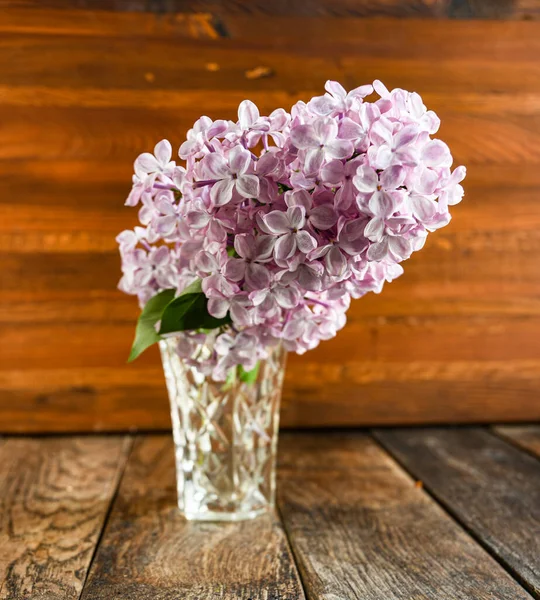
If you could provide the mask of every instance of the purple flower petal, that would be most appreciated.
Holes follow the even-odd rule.
[[[338,125],[335,119],[329,117],[324,118],[320,118],[314,121],[312,125],[316,136],[320,144],[326,145],[331,142],[337,137],[338,129]]]
[[[288,207],[286,214],[287,218],[289,222],[289,227],[292,229],[300,229],[304,227],[305,223],[305,218],[306,212],[304,206],[296,206]]]
[[[319,145],[319,141],[312,126],[308,125],[298,125],[291,130],[291,141],[297,148],[302,149],[306,149],[314,147]]]
[[[136,160],[134,164],[134,169],[138,176],[142,179],[146,174],[154,172],[159,170],[159,164],[155,157],[149,153],[142,153]]]
[[[245,234],[235,235],[234,243],[234,247],[239,256],[245,259],[251,260],[255,258],[255,238],[251,235]]]
[[[347,266],[347,260],[338,247],[334,246],[325,256],[325,264],[329,274],[336,277],[341,277],[345,273]]]
[[[256,238],[255,245],[255,258],[260,261],[263,261],[271,258],[275,244],[276,240],[273,236],[267,235],[261,235]]]
[[[167,237],[171,235],[174,231],[176,227],[177,217],[170,215],[159,217],[155,220],[154,226],[156,231],[163,237]]]
[[[410,257],[412,250],[410,242],[401,236],[395,237],[388,236],[388,243],[389,249],[395,257],[399,260],[404,260]]]
[[[229,174],[229,169],[225,158],[221,155],[214,152],[204,157],[201,163],[207,178],[210,179],[221,179],[227,177]]]
[[[429,221],[433,218],[437,211],[437,204],[435,201],[423,196],[414,194],[410,196],[410,201],[413,214],[416,218],[423,222]]]
[[[239,177],[236,181],[236,188],[238,192],[242,197],[247,198],[256,198],[259,196],[260,190],[259,180],[257,176],[248,174]]]
[[[270,274],[267,269],[263,266],[256,263],[251,263],[247,265],[245,277],[246,279],[246,283],[253,289],[263,289],[267,288],[270,284]]]
[[[283,331],[283,337],[286,339],[290,339],[292,340],[302,336],[306,329],[306,324],[304,321],[297,320],[289,322],[284,328]]]
[[[227,238],[227,233],[222,224],[216,219],[212,219],[208,228],[207,233],[207,240],[220,243],[221,244],[225,242]]]
[[[326,116],[330,114],[337,106],[336,100],[326,93],[325,95],[312,98],[308,104],[309,109],[314,113],[320,116]]]
[[[364,137],[365,133],[362,126],[351,119],[346,117],[341,120],[339,127],[339,138],[349,140],[357,140]]]
[[[237,302],[231,304],[230,310],[233,321],[242,327],[249,326],[251,323],[251,318],[249,313],[245,306]]]
[[[370,240],[376,242],[381,240],[383,236],[385,225],[383,219],[375,217],[369,221],[364,230],[364,236]]]
[[[227,278],[228,279],[234,282],[238,282],[244,278],[246,270],[246,262],[243,260],[235,258],[230,258],[227,262],[225,266],[224,273]]]
[[[303,230],[296,233],[296,243],[299,249],[302,253],[307,254],[314,250],[317,246],[317,240],[306,231]]]
[[[386,237],[381,241],[370,245],[367,252],[367,259],[373,261],[378,262],[384,259],[388,253],[388,242]]]
[[[343,86],[338,82],[330,80],[327,80],[325,84],[325,90],[331,94],[336,98],[343,100],[347,97],[347,93]]]
[[[297,306],[300,301],[301,297],[300,292],[295,288],[291,286],[284,286],[278,285],[274,290],[274,296],[278,304],[283,308],[287,309],[291,309]]]
[[[387,190],[392,190],[396,189],[402,185],[405,179],[406,174],[405,169],[399,165],[395,165],[388,168],[381,174],[380,179],[382,187]]]
[[[307,290],[312,291],[319,291],[322,286],[322,274],[320,274],[314,269],[306,265],[300,265],[298,269],[298,282],[301,287]],[[322,266],[319,262],[319,266],[323,267]]]
[[[377,190],[379,183],[377,172],[374,169],[367,165],[361,165],[358,169],[354,178],[353,179],[353,183],[357,190],[364,193],[371,193]]]
[[[338,215],[332,206],[328,205],[321,205],[316,207],[311,211],[309,219],[310,223],[316,228],[324,231],[329,229],[337,223]]]
[[[170,162],[172,155],[172,146],[168,140],[164,139],[157,143],[154,149],[154,153],[159,164],[164,167]]]
[[[392,195],[384,191],[380,191],[372,195],[372,196],[368,204],[369,209],[373,215],[382,218],[391,216],[396,211],[396,203]]]
[[[290,225],[288,216],[284,213],[280,211],[276,210],[269,213],[261,217],[267,228],[269,233],[278,234],[282,234],[290,232]]]
[[[306,211],[310,209],[312,205],[312,196],[307,190],[303,189],[289,192],[286,192],[285,197],[285,201],[288,207],[297,206],[303,206],[306,210]]]
[[[323,166],[321,172],[321,177],[325,184],[335,186],[341,184],[345,175],[345,168],[342,161],[336,159],[330,161]]]
[[[420,194],[427,195],[431,195],[435,190],[437,186],[439,178],[437,172],[428,168],[422,168],[418,179],[416,183],[416,189]]]
[[[325,147],[327,155],[332,158],[341,159],[349,158],[354,153],[354,147],[351,141],[339,139],[335,139],[334,141],[328,143]]]
[[[417,125],[407,125],[397,133],[394,137],[394,148],[398,148],[409,144],[414,141],[417,137],[419,133],[419,129]]]
[[[185,220],[189,226],[195,229],[200,229],[206,226],[210,220],[210,214],[200,211],[191,211],[186,214]]]
[[[324,161],[325,155],[324,149],[320,147],[315,147],[317,148],[312,148],[307,151],[305,163],[304,167],[306,174],[311,175],[311,174],[316,175],[321,167]]]
[[[243,129],[248,129],[259,119],[260,115],[259,111],[257,107],[254,103],[249,100],[245,100],[240,103],[238,110],[238,115],[240,127]]]
[[[214,184],[211,189],[210,196],[214,206],[222,206],[228,203],[232,198],[233,191],[234,187],[234,179],[223,179]]]
[[[435,139],[427,143],[422,150],[421,157],[425,164],[429,167],[450,166],[452,162],[452,158],[448,146],[440,140]]]
[[[202,251],[196,256],[195,261],[196,268],[202,271],[207,273],[216,272],[219,268],[216,258],[206,251]]]
[[[292,233],[287,233],[289,234],[282,235],[277,241],[274,249],[274,253],[277,260],[281,261],[285,261],[293,256],[296,251],[297,247],[296,240],[296,235]]]
[[[279,161],[274,152],[266,152],[258,159],[256,166],[256,170],[258,175],[263,176],[267,175],[271,173],[276,169],[279,164]]]
[[[236,146],[229,152],[228,159],[230,168],[232,172],[241,175],[247,171],[251,162],[251,156],[250,152],[241,146]]]
[[[213,297],[208,300],[207,307],[209,314],[217,319],[221,319],[225,317],[229,309],[229,302],[227,299],[215,297]]]

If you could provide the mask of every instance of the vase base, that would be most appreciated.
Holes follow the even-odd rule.
[[[187,512],[180,509],[181,514],[187,521],[210,522],[236,522],[254,519],[261,516],[269,514],[273,511],[273,507],[269,506],[247,511],[229,512],[210,511],[198,512]]]

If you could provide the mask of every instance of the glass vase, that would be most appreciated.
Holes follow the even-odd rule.
[[[216,381],[203,373],[190,361],[186,361],[177,354],[179,337],[173,337],[159,342],[171,409],[177,476],[178,505],[183,515],[189,520],[210,521],[236,521],[253,518],[273,509],[275,497],[275,471],[281,392],[287,353],[280,345],[270,349],[268,358],[261,361],[255,382],[245,382],[233,371],[226,381]],[[196,356],[212,355],[213,338],[209,336],[196,350]]]

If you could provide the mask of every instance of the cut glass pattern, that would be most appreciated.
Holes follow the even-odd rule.
[[[286,357],[286,351],[280,346],[271,349],[268,359],[261,361],[256,381],[252,383],[243,382],[237,377],[230,377],[227,382],[218,382],[205,375],[178,356],[176,350],[178,339],[173,337],[159,342],[170,401],[176,457],[178,500],[179,508],[186,518],[194,520],[225,520],[232,521],[252,518],[273,508],[275,492],[275,466],[279,420],[279,409]],[[196,351],[198,355],[212,352],[212,337]]]

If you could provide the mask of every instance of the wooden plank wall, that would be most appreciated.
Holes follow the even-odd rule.
[[[125,366],[137,311],[136,302],[115,290],[120,267],[113,236],[134,223],[135,211],[123,207],[134,157],[165,136],[178,146],[191,123],[202,113],[232,119],[238,102],[249,96],[266,112],[320,92],[325,80],[333,77],[349,87],[380,78],[389,86],[417,90],[444,121],[439,135],[450,144],[457,162],[468,165],[465,202],[455,208],[453,224],[430,238],[425,249],[406,264],[405,275],[382,292],[353,303],[347,327],[338,337],[302,357],[290,357],[284,396],[283,421],[286,426],[509,421],[540,419],[540,201],[540,2],[532,0],[511,2],[389,1],[236,2],[72,1],[3,0],[0,13],[0,432],[167,428],[168,409],[158,354],[154,349],[134,365]],[[245,73],[259,66],[268,70],[266,77],[251,79]]]

